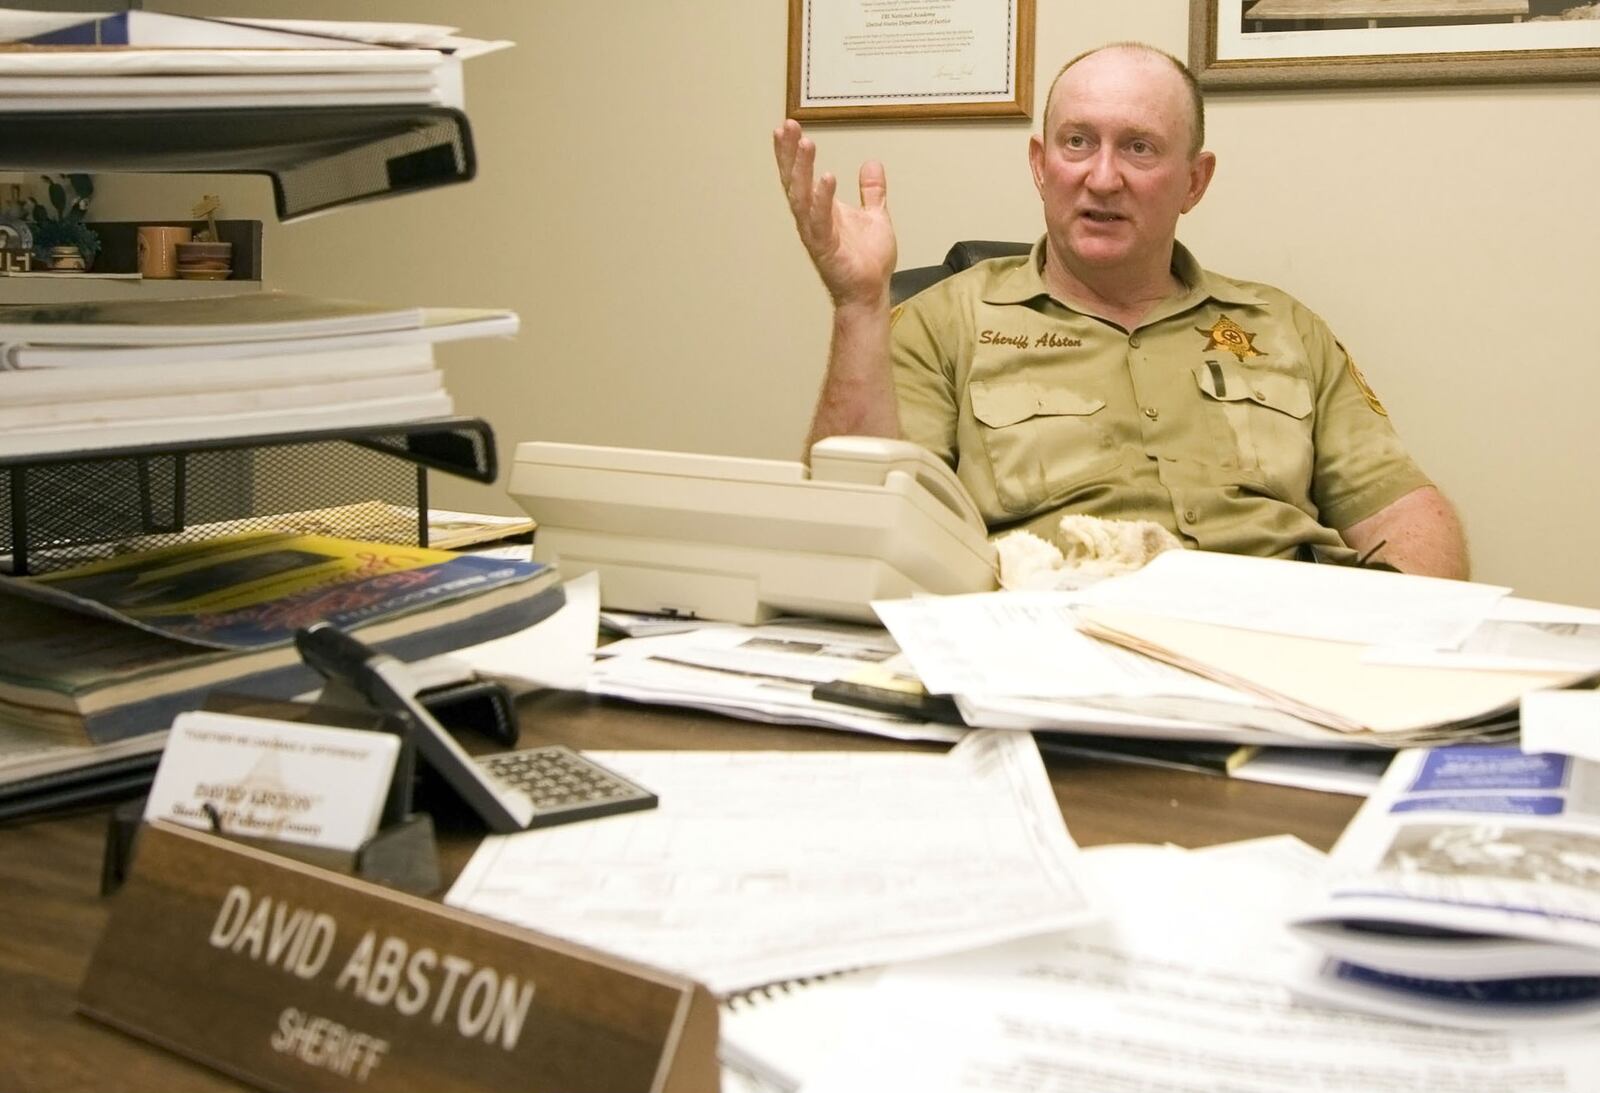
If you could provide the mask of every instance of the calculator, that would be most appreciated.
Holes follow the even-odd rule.
[[[657,807],[658,799],[654,793],[564,745],[547,745],[521,750],[477,757],[475,762],[494,777],[526,794],[533,801],[533,814],[526,826],[532,828]]]

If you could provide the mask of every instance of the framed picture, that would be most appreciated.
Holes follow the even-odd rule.
[[[979,117],[1031,117],[1033,88],[1034,0],[789,0],[787,116],[801,121],[920,120]]]
[[[1553,81],[1600,81],[1600,4],[1589,0],[1191,0],[1189,62],[1205,89],[1225,89]]]

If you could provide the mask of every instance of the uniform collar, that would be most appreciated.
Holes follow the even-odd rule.
[[[1207,272],[1181,243],[1175,243],[1172,265],[1173,272],[1189,287],[1185,293],[1157,308],[1160,314],[1177,314],[1211,300],[1226,304],[1262,306],[1266,303],[1257,293],[1243,285]],[[1042,277],[1046,238],[1042,235],[1032,248],[1027,260],[1001,273],[983,294],[983,301],[990,304],[1021,304],[1049,294]]]

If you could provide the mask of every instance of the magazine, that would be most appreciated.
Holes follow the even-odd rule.
[[[105,559],[38,576],[0,580],[0,591],[69,610],[118,621],[191,644],[220,649],[249,649],[287,644],[298,628],[323,620],[347,629],[383,618],[399,616],[533,578],[549,568],[542,564],[453,553],[436,549],[267,530],[259,530]]]
[[[1526,754],[1515,747],[1459,746],[1402,751],[1333,848],[1328,888],[1291,923],[1319,952],[1298,987],[1314,997],[1381,1013],[1467,1027],[1600,1023],[1600,763],[1554,753]]]
[[[297,628],[322,619],[353,630],[366,642],[408,662],[524,630],[556,610],[564,600],[554,567],[404,546],[281,532],[259,532],[115,557],[34,578],[0,578],[0,725],[73,742],[98,744],[165,728],[177,712],[197,707],[212,688],[230,687],[267,697],[288,698],[317,686],[317,675],[302,664],[291,640]]]
[[[179,711],[198,708],[212,690],[222,688],[270,698],[291,698],[320,686],[320,676],[302,662],[293,644],[243,650],[210,649],[158,635],[136,627],[64,611],[19,598],[0,611],[0,644],[6,655],[0,659],[0,733],[14,727],[42,746],[50,736],[61,742],[100,744],[166,728]],[[502,586],[484,594],[439,604],[427,610],[372,622],[355,631],[365,643],[407,662],[448,653],[524,630],[553,613],[565,600],[552,570],[548,584],[542,577]],[[13,750],[0,738],[0,753]]]

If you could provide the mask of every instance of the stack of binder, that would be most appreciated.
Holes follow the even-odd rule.
[[[31,455],[398,423],[447,416],[454,409],[434,359],[435,342],[515,333],[519,321],[513,312],[479,309],[403,308],[271,292],[202,299],[97,302],[54,305],[0,305],[0,455]]]

